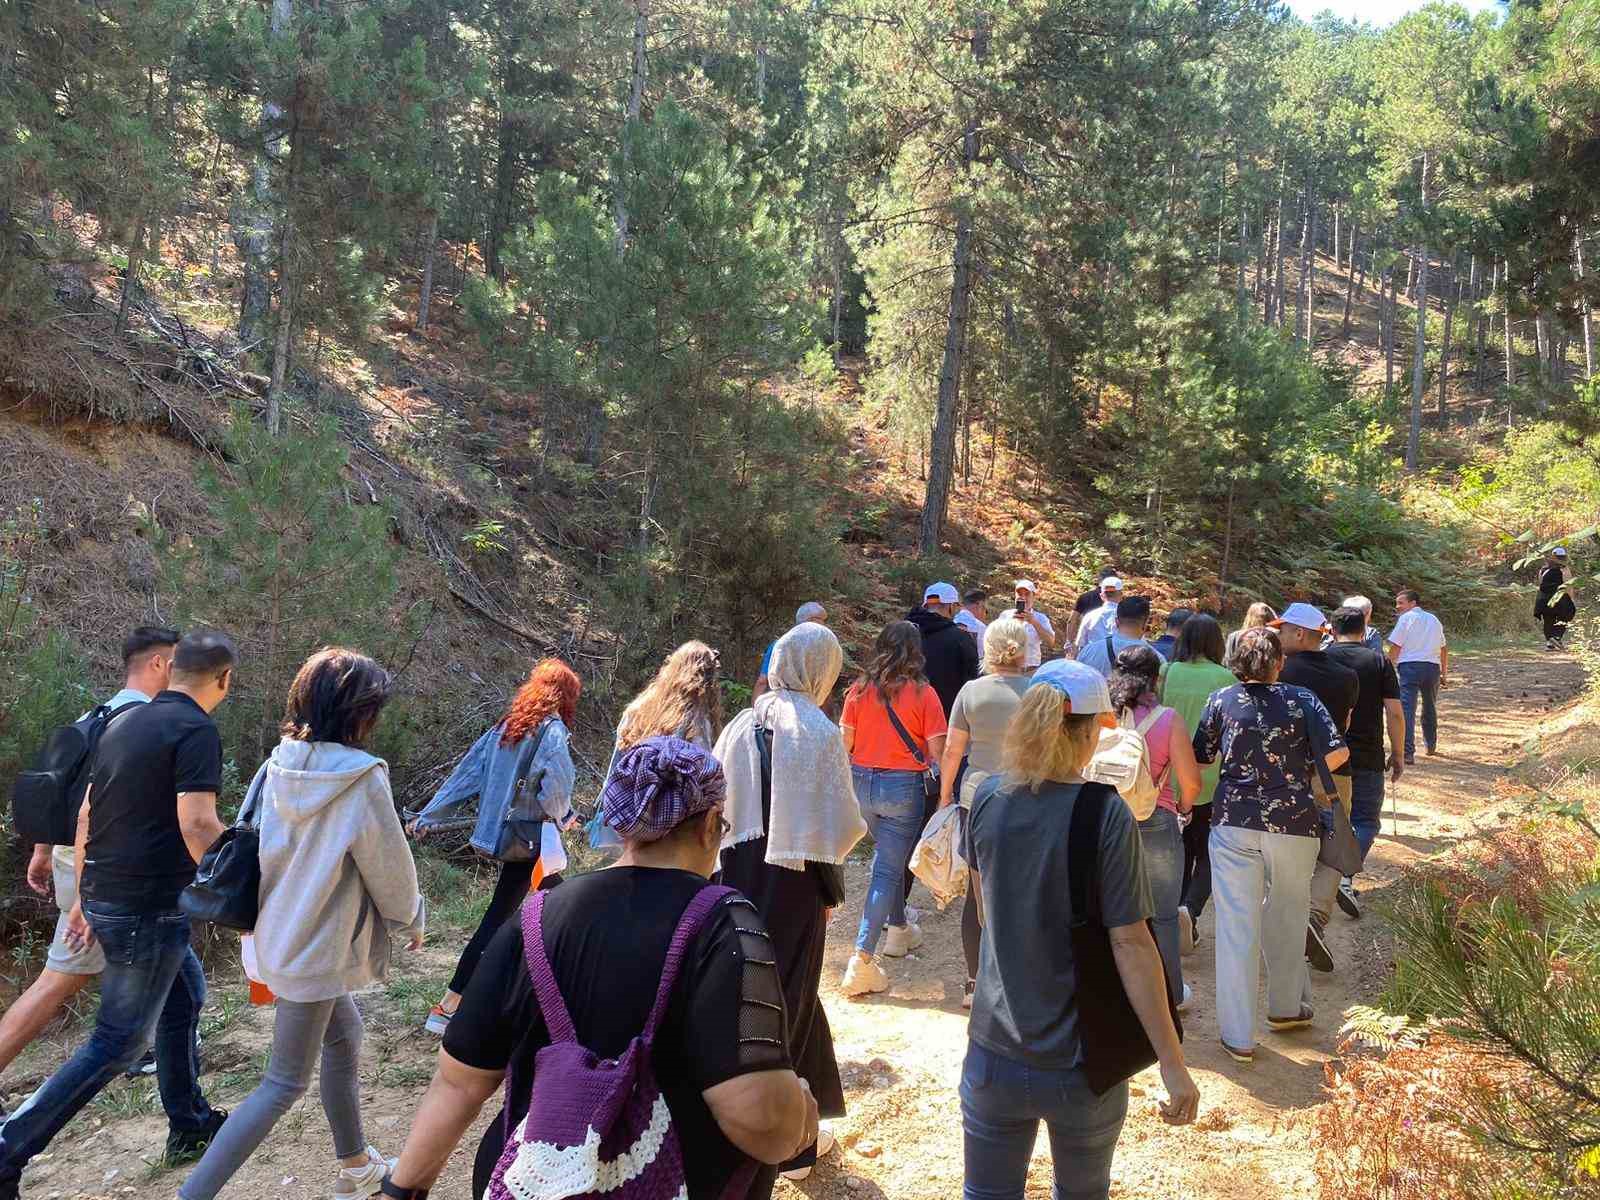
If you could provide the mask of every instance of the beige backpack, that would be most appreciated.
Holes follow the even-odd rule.
[[[1159,778],[1152,776],[1146,734],[1169,709],[1158,705],[1136,725],[1130,725],[1130,714],[1123,714],[1118,727],[1101,730],[1098,745],[1085,773],[1088,780],[1113,786],[1125,800],[1136,820],[1144,821],[1154,812],[1158,796],[1170,770],[1170,762]]]

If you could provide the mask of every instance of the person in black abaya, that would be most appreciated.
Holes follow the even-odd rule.
[[[714,749],[727,777],[726,817],[730,825],[722,851],[722,881],[747,896],[759,911],[771,937],[789,1019],[789,1053],[796,1072],[808,1082],[822,1118],[844,1116],[844,1096],[829,1026],[819,995],[829,911],[843,900],[842,862],[866,831],[855,796],[840,730],[819,708],[831,692],[844,663],[838,639],[824,626],[803,623],[777,642],[768,675],[770,690],[730,722]],[[822,1127],[816,1144],[781,1167],[786,1179],[806,1179],[817,1158],[833,1148],[833,1133]]]
[[[1577,611],[1570,587],[1572,577],[1566,547],[1555,547],[1550,553],[1540,575],[1534,615],[1542,619],[1547,650],[1558,651],[1563,648],[1563,639]]]

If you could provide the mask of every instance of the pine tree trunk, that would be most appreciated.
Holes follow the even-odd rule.
[[[1314,198],[1309,186],[1304,194],[1304,209],[1299,250],[1298,275],[1296,293],[1295,320],[1293,334],[1295,341],[1300,341],[1305,328],[1306,312],[1306,294],[1310,279],[1310,267],[1314,252],[1312,231],[1313,227]]]
[[[629,220],[625,194],[629,152],[627,138],[640,117],[646,70],[646,44],[648,28],[649,7],[648,0],[635,0],[634,6],[635,12],[630,89],[625,121],[622,154],[623,178],[616,181],[614,199],[615,235],[615,252],[620,258],[626,248]]]
[[[1342,242],[1341,237],[1341,205],[1336,203],[1333,207],[1332,252],[1335,267],[1339,267]]]
[[[1230,475],[1230,479],[1225,508],[1225,519],[1224,540],[1219,571],[1219,610],[1225,614],[1230,569],[1237,479],[1236,473]]]
[[[1418,246],[1414,261],[1416,265],[1416,316],[1413,364],[1412,399],[1405,466],[1408,471],[1417,470],[1420,454],[1420,437],[1424,383],[1428,290],[1428,247],[1423,240]],[[1428,178],[1429,158],[1426,153],[1422,156],[1421,171],[1420,206],[1425,217],[1428,210]]]
[[[1392,393],[1395,381],[1395,358],[1396,338],[1395,333],[1397,310],[1398,264],[1393,264],[1387,275],[1387,299],[1385,304],[1386,318],[1384,339],[1386,362],[1386,390]]]
[[[1484,296],[1479,297],[1479,317],[1476,330],[1476,344],[1477,362],[1476,385],[1480,391],[1485,387],[1487,380],[1487,340],[1491,318],[1489,313],[1484,310]],[[1493,295],[1498,286],[1498,263],[1491,258],[1491,274],[1488,283],[1487,295]],[[1484,290],[1481,279],[1480,291]]]
[[[256,130],[262,142],[252,164],[242,210],[234,222],[234,237],[243,269],[238,339],[242,348],[251,348],[262,341],[271,306],[271,276],[275,252],[280,241],[278,230],[284,216],[282,199],[276,194],[273,177],[283,156],[286,133],[285,110],[272,98],[264,98]],[[274,47],[290,36],[293,19],[293,0],[271,0],[269,23],[269,42]]]
[[[1356,271],[1357,241],[1359,234],[1359,219],[1353,216],[1350,223],[1350,241],[1346,288],[1343,308],[1341,328],[1341,339],[1345,341],[1349,340],[1353,300],[1356,282]]]
[[[146,251],[147,228],[142,219],[136,229],[134,238],[129,251],[128,264],[122,283],[114,331],[119,336],[125,331],[133,296],[139,286],[139,279]]]
[[[1446,394],[1452,338],[1454,313],[1459,301],[1457,295],[1453,294],[1448,278],[1443,284],[1442,293],[1445,302],[1443,331],[1441,338],[1441,356],[1440,360],[1437,415],[1439,427],[1443,429],[1447,427]],[[1452,273],[1456,269],[1452,263]]]
[[[1283,226],[1282,198],[1280,193],[1280,209],[1277,223],[1275,253],[1275,266],[1273,287],[1272,316],[1272,324],[1281,329],[1285,319],[1284,274],[1285,240]]]
[[[1246,272],[1249,258],[1248,221],[1243,182],[1242,155],[1236,150],[1235,168],[1238,191],[1238,210],[1239,251],[1236,280],[1236,315],[1242,322],[1248,309],[1246,290]]]
[[[938,554],[954,470],[956,424],[972,285],[971,264],[974,220],[970,193],[957,198],[955,241],[952,254],[952,273],[943,361],[940,375],[926,491],[919,532],[919,551],[924,558]],[[979,152],[979,128],[975,113],[969,116],[964,128],[962,166],[963,177],[968,176]],[[979,14],[970,43],[974,60],[981,64],[987,56],[989,33],[987,14]]]
[[[1308,198],[1309,243],[1304,258],[1305,321],[1304,326],[1306,348],[1309,353],[1315,350],[1315,323],[1316,303],[1315,286],[1316,264],[1316,247],[1318,239],[1318,214],[1314,189]]]
[[[1503,326],[1505,353],[1505,382],[1508,389],[1515,386],[1516,379],[1513,338],[1511,323],[1509,278],[1509,259],[1503,259],[1501,276],[1504,305],[1504,317]]]
[[[1591,308],[1587,294],[1582,238],[1581,233],[1574,233],[1574,247],[1577,275],[1582,294],[1581,307],[1581,322],[1586,380],[1592,379],[1594,374],[1594,357],[1592,331]]]
[[[433,287],[435,258],[438,240],[439,214],[435,210],[430,216],[426,239],[424,265],[419,292],[418,310],[414,330],[420,335],[426,332],[429,321]]]

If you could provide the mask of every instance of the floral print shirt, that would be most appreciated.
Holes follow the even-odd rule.
[[[1193,741],[1196,758],[1202,765],[1221,759],[1221,769],[1211,823],[1295,836],[1318,837],[1319,819],[1312,781],[1324,756],[1345,745],[1328,711],[1311,691],[1294,685],[1249,683],[1214,691],[1204,706]]]

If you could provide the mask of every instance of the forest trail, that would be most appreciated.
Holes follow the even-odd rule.
[[[1314,1195],[1305,1111],[1320,1101],[1324,1064],[1335,1055],[1342,1010],[1375,999],[1390,968],[1380,920],[1371,913],[1358,923],[1335,914],[1331,942],[1343,972],[1317,979],[1318,1028],[1298,1035],[1261,1034],[1254,1066],[1235,1066],[1217,1048],[1210,936],[1183,965],[1196,996],[1187,1019],[1187,1053],[1202,1091],[1201,1119],[1194,1129],[1168,1129],[1155,1113],[1160,1087],[1153,1070],[1136,1079],[1113,1175],[1113,1196],[1269,1200]],[[779,1184],[779,1199],[946,1200],[961,1193],[962,1151],[957,1083],[965,1045],[959,907],[924,915],[927,942],[912,958],[890,964],[894,992],[862,1002],[835,994],[866,890],[868,863],[859,854],[848,866],[851,902],[833,921],[823,990],[845,1079],[849,1115],[834,1124],[843,1145],[803,1185]],[[1539,724],[1579,694],[1583,675],[1577,662],[1529,647],[1460,654],[1441,702],[1441,758],[1419,760],[1398,788],[1398,821],[1389,803],[1363,891],[1371,899],[1409,864],[1514,815],[1504,791],[1512,764]],[[151,1081],[117,1082],[39,1158],[25,1177],[25,1194],[40,1200],[93,1200],[174,1195],[182,1174],[156,1170],[145,1159],[166,1133]],[[431,1071],[436,1041],[416,1028],[460,945],[445,933],[419,959],[404,962],[386,987],[359,998],[368,1029],[362,1080],[368,1138],[389,1154],[398,1153]],[[217,974],[205,1024],[206,1089],[216,1102],[235,1105],[260,1077],[270,1032],[270,1012],[246,1007],[229,947],[212,958]],[[313,1088],[225,1190],[223,1197],[261,1195],[307,1200],[327,1195],[329,1136]],[[457,1151],[435,1194],[441,1200],[467,1200],[477,1133],[499,1107],[491,1104]],[[38,1046],[10,1083],[13,1096],[55,1065],[72,1042],[65,1038]],[[1028,1195],[1049,1195],[1048,1144],[1041,1138]]]

